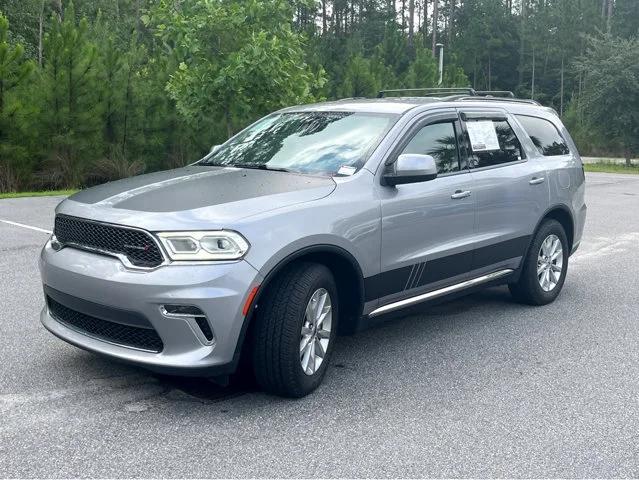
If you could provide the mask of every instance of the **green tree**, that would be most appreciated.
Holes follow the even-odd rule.
[[[292,13],[288,2],[281,0],[231,0],[219,2],[160,0],[151,13],[151,19],[163,41],[172,47],[172,53],[181,61],[168,82],[167,89],[182,114],[194,123],[208,117],[224,120],[229,136],[241,125],[253,118],[284,106],[314,100],[313,91],[324,82],[323,72],[315,73],[305,64],[302,36],[291,28]]]
[[[577,66],[584,75],[586,86],[582,94],[583,105],[590,121],[601,127],[606,135],[621,145],[627,164],[630,165],[630,158],[639,152],[639,39],[621,39],[607,35],[602,37],[590,37],[586,53],[578,59]]]
[[[409,88],[419,88],[438,87],[439,75],[438,61],[432,55],[431,50],[422,47],[418,47],[416,52],[415,59],[409,66],[403,84]],[[444,68],[441,87],[463,87],[468,86],[469,81],[464,73],[463,69],[456,64],[454,55],[446,64]]]
[[[43,5],[43,0],[0,0],[0,9],[9,21],[11,28],[8,34],[10,40],[20,43],[24,48],[24,54],[26,58],[32,59],[36,59],[38,53],[39,21],[40,12]]]
[[[104,147],[103,154],[94,161],[93,175],[99,180],[111,180],[133,175],[144,171],[143,148],[139,148],[141,126],[144,121],[141,114],[141,106],[139,101],[140,77],[139,72],[145,52],[144,48],[138,45],[136,35],[132,35],[128,48],[123,53],[115,35],[111,31],[109,23],[105,23],[95,30],[98,41],[98,58],[96,71],[103,140]]]
[[[381,82],[377,75],[374,73],[371,60],[363,57],[360,55],[354,55],[348,62],[346,67],[344,79],[342,83],[338,88],[337,92],[339,97],[368,97],[375,96],[381,88]]]
[[[455,30],[459,32],[459,37],[454,40],[453,53],[457,54],[464,69],[472,79],[472,86],[478,89],[515,89],[518,83],[518,62],[520,54],[518,46],[518,25],[504,6],[502,0],[475,0],[471,2],[463,2],[455,18],[457,23]]]
[[[416,52],[415,60],[409,66],[404,81],[405,86],[409,88],[415,88],[436,87],[439,79],[438,66],[436,59],[433,57],[430,49],[419,47]]]
[[[639,36],[639,1],[635,0],[616,0],[614,7],[615,14],[612,20],[612,34],[626,38],[630,38]]]
[[[47,165],[50,179],[56,186],[75,187],[81,185],[89,167],[91,157],[102,150],[98,141],[100,112],[97,108],[97,90],[95,80],[96,58],[96,48],[89,38],[89,26],[86,18],[76,21],[73,3],[68,3],[63,20],[54,15],[44,42],[44,67],[39,88],[42,93],[41,127],[47,151]]]
[[[473,86],[479,89],[516,90],[560,111],[584,152],[618,155],[624,150],[622,139],[605,131],[616,114],[595,111],[591,79],[595,74],[574,61],[588,49],[587,37],[605,31],[618,38],[633,39],[639,34],[638,0],[438,0],[436,15],[433,0],[75,0],[72,6],[68,0],[0,0],[0,9],[11,23],[2,42],[9,52],[21,43],[25,52],[1,74],[9,78],[18,71],[13,68],[30,58],[37,71],[3,93],[0,126],[4,189],[86,185],[139,172],[185,165],[259,116],[284,106],[324,98],[375,95],[379,89],[437,86],[437,61],[429,51],[434,41],[445,44],[443,86]],[[607,82],[627,88],[627,70],[637,60],[630,58],[624,68],[608,71]]]
[[[27,159],[26,147],[22,133],[23,120],[22,115],[24,111],[23,106],[14,94],[28,79],[34,68],[33,63],[24,59],[24,49],[21,44],[11,45],[8,40],[9,23],[6,17],[0,14],[0,191],[14,190],[19,186],[22,175],[25,171],[23,162]]]

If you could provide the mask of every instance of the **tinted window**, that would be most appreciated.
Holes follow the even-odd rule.
[[[471,162],[473,167],[478,168],[497,165],[521,160],[523,158],[521,145],[514,132],[506,120],[490,120],[486,119],[476,120],[469,119],[468,124],[474,121],[483,121],[481,122],[491,121],[495,130],[496,135],[499,148],[488,150],[476,151],[472,151],[472,157]]]
[[[337,173],[341,167],[360,167],[397,119],[397,115],[345,112],[292,112],[272,115],[268,116],[234,137],[217,150],[200,161],[198,165],[232,166],[248,168],[283,169],[304,173],[311,173],[331,175]]]
[[[565,142],[556,127],[550,122],[541,118],[526,116],[517,116],[517,118],[525,130],[540,153],[545,156],[553,156],[569,154],[569,150]]]
[[[453,122],[446,122],[428,125],[419,130],[402,151],[402,153],[408,153],[430,155],[435,159],[438,173],[448,173],[460,170],[455,129]]]

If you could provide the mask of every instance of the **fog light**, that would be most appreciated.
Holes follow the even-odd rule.
[[[163,306],[165,314],[171,315],[200,316],[205,316],[205,314],[198,308],[194,306],[184,305],[165,305]]]
[[[53,250],[58,251],[62,248],[62,244],[58,241],[55,235],[52,235],[50,239],[50,244]]]
[[[198,307],[189,305],[167,304],[169,305],[162,305],[161,310],[162,314],[168,317],[177,317],[191,320],[199,330],[206,340],[208,344],[212,343],[214,339],[214,335],[212,329],[206,316]]]

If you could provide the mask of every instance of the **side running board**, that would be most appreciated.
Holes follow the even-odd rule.
[[[368,317],[373,317],[412,305],[443,296],[452,293],[495,280],[513,273],[514,269],[505,269],[468,280],[463,282],[425,293],[412,297],[394,302],[379,307],[368,314]]]

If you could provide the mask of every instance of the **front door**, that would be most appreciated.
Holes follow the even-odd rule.
[[[461,128],[456,111],[431,113],[416,122],[386,163],[392,163],[401,153],[419,153],[433,156],[438,166],[438,177],[433,180],[390,187],[381,186],[382,241],[381,250],[381,274],[376,277],[373,291],[383,304],[460,281],[466,277],[472,263],[475,201],[471,176],[465,163],[460,159],[459,142]]]

